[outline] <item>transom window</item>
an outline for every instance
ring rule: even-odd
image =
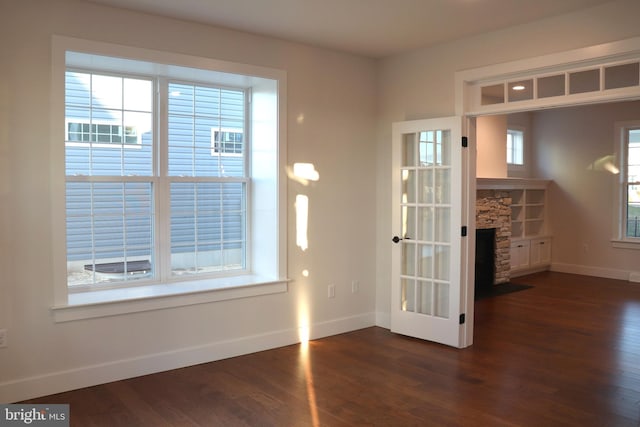
[[[640,92],[640,60],[635,46],[632,53],[625,51],[626,59],[620,60],[620,55],[613,56],[608,61],[604,58],[594,60],[591,56],[588,61],[573,61],[563,64],[557,64],[555,58],[545,72],[540,68],[533,70],[508,70],[508,78],[500,77],[481,80],[469,81],[469,110],[474,114],[505,112],[510,111],[514,108],[521,110],[526,107],[535,108],[563,105],[571,105],[583,100],[616,99],[622,95],[635,98]],[[517,73],[519,78],[509,78]]]

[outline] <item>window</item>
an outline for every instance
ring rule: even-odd
[[[245,126],[246,104],[245,90],[116,75],[107,75],[86,71],[68,70],[66,74],[65,103],[67,129],[66,160],[67,190],[67,253],[69,286],[135,281],[157,276],[182,276],[232,270],[244,270],[246,265],[246,204],[249,178],[246,173],[242,141]],[[154,243],[158,239],[169,242],[167,258],[171,260],[164,270]],[[154,106],[154,91],[161,100],[167,96],[167,113],[163,117]],[[133,152],[124,149],[125,144],[138,143],[135,129],[141,129],[141,150]],[[210,143],[212,139],[220,143],[215,153],[230,152],[239,155],[231,158],[211,154]],[[167,138],[157,138],[152,126],[154,122],[167,129]],[[168,209],[163,209],[158,194],[169,194]],[[222,127],[232,127],[239,132],[221,131]],[[157,212],[170,212],[167,218],[158,217]],[[156,232],[156,221],[160,226]]]
[[[622,138],[621,162],[620,175],[622,202],[622,234],[625,239],[640,239],[640,122],[635,126],[627,127],[623,127]]]
[[[286,291],[286,228],[285,131],[284,73],[277,70],[55,36],[53,60],[54,80],[53,101],[59,125],[52,124],[52,154],[61,161],[52,165],[53,176],[61,176],[61,182],[52,181],[52,207],[54,227],[55,303],[56,320],[67,320],[262,294]],[[154,298],[158,300],[98,309],[81,308],[85,305]]]
[[[507,165],[524,165],[524,133],[522,130],[508,129],[507,132]]]
[[[604,168],[615,176],[615,181],[614,202],[617,207],[617,212],[614,231],[613,247],[638,249],[640,242],[640,121],[615,123],[616,144],[615,149],[615,158],[618,164],[608,161]]]

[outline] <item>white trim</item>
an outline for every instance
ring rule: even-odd
[[[375,315],[375,325],[390,330],[391,326],[390,313],[386,312],[376,312]]]
[[[597,277],[621,280],[628,280],[630,276],[630,271],[583,265],[560,263],[552,263],[550,270],[556,272],[575,274]]]
[[[496,189],[500,190],[523,189],[546,189],[551,181],[542,179],[518,178],[513,178],[476,178],[477,189]]]
[[[477,148],[476,135],[476,119],[472,117],[462,117],[462,136],[467,136],[468,147],[462,149],[462,173],[461,184],[462,192],[461,196],[462,224],[467,226],[467,237],[462,239],[460,265],[461,287],[460,291],[462,296],[460,303],[460,312],[465,314],[466,322],[460,329],[460,341],[461,347],[467,347],[473,345],[475,318],[474,314],[475,306],[475,267],[476,201],[477,186],[476,175],[476,152]]]
[[[527,166],[526,145],[526,138],[525,136],[527,131],[525,127],[520,125],[507,125],[507,136],[510,134],[519,133],[521,138],[520,139],[520,148],[522,152],[522,164],[514,163],[510,163],[509,160],[512,160],[507,157],[507,166],[508,170],[520,171],[525,170]],[[512,145],[514,141],[512,137]],[[512,152],[514,151],[512,146]]]
[[[64,322],[85,319],[111,316],[191,305],[279,293],[288,292],[287,280],[270,280],[253,276],[237,276],[210,280],[197,280],[172,284],[157,284],[100,290],[93,290],[85,292],[69,293],[67,304],[55,306],[51,308],[55,322]]]
[[[600,102],[640,98],[640,87],[606,90],[607,94],[600,91],[547,98],[530,101],[522,101],[497,105],[483,106],[482,111],[472,111],[471,85],[480,81],[487,82],[499,82],[519,78],[547,75],[585,67],[596,67],[603,64],[624,62],[628,59],[640,57],[640,36],[629,39],[535,57],[455,72],[455,107],[456,115],[470,115],[491,114],[524,111],[561,106],[588,104]]]
[[[303,326],[296,328],[289,328],[257,335],[252,335],[224,341],[212,342],[197,346],[189,347],[100,364],[92,365],[31,377],[14,379],[0,383],[0,402],[15,402],[52,394],[140,376],[219,360],[251,353],[299,343]],[[375,325],[375,313],[371,312],[312,324],[309,330],[311,340],[370,327]]]
[[[65,126],[66,121],[65,110],[65,75],[66,67],[64,39],[53,36],[52,41],[52,56],[50,108],[51,112],[50,119],[50,177],[49,181],[51,200],[51,221],[50,225],[52,246],[50,251],[52,259],[53,304],[60,304],[66,303],[68,293],[66,247],[66,226],[60,226],[66,223],[66,206],[65,197],[66,191],[65,150],[59,147],[60,143],[65,140],[66,131]]]
[[[629,129],[636,129],[640,128],[640,120],[634,120],[630,121],[618,121],[614,123],[614,150],[615,166],[619,169],[619,173],[614,175],[613,184],[614,205],[617,213],[613,216],[612,239],[612,245],[614,248],[635,249],[640,249],[640,238],[626,237],[627,219],[626,203],[627,198],[626,193],[628,187],[626,183],[627,178],[628,160],[628,143],[627,134]]]
[[[219,83],[231,86],[248,87],[263,79],[280,80],[285,78],[286,72],[282,70],[254,65],[237,63],[209,58],[110,43],[53,35],[53,51],[62,51],[64,63],[65,59],[64,51],[70,51],[87,54],[80,57],[72,55],[69,60],[72,67],[81,67],[98,68],[105,71],[119,71],[125,62],[128,69],[134,68],[138,73],[156,75],[198,82],[211,81],[211,75],[215,74]],[[111,61],[105,64],[101,57],[108,57],[119,58],[118,64]]]
[[[636,240],[637,241],[612,239],[611,242],[612,247],[617,248],[623,249],[627,249],[640,250],[640,239],[636,239]]]

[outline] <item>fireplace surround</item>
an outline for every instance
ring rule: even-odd
[[[494,275],[493,284],[507,283],[510,279],[510,271],[511,267],[510,258],[511,222],[511,206],[512,200],[508,191],[500,190],[478,190],[476,196],[476,230],[495,229],[494,254]]]

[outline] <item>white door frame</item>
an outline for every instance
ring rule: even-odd
[[[461,313],[466,313],[467,320],[461,329],[461,348],[473,344],[474,310],[474,278],[475,246],[476,166],[475,118],[480,115],[495,114],[504,114],[564,106],[572,106],[640,99],[640,86],[630,88],[606,90],[541,99],[536,99],[509,104],[508,102],[496,105],[478,106],[475,102],[480,85],[484,82],[488,84],[543,75],[556,74],[569,70],[603,67],[606,64],[634,61],[640,57],[640,36],[629,39],[520,60],[461,71],[455,73],[455,116],[462,116],[463,134],[468,137],[469,147],[463,153],[462,181],[463,195],[462,222],[468,226],[468,238],[462,248],[461,273]]]

